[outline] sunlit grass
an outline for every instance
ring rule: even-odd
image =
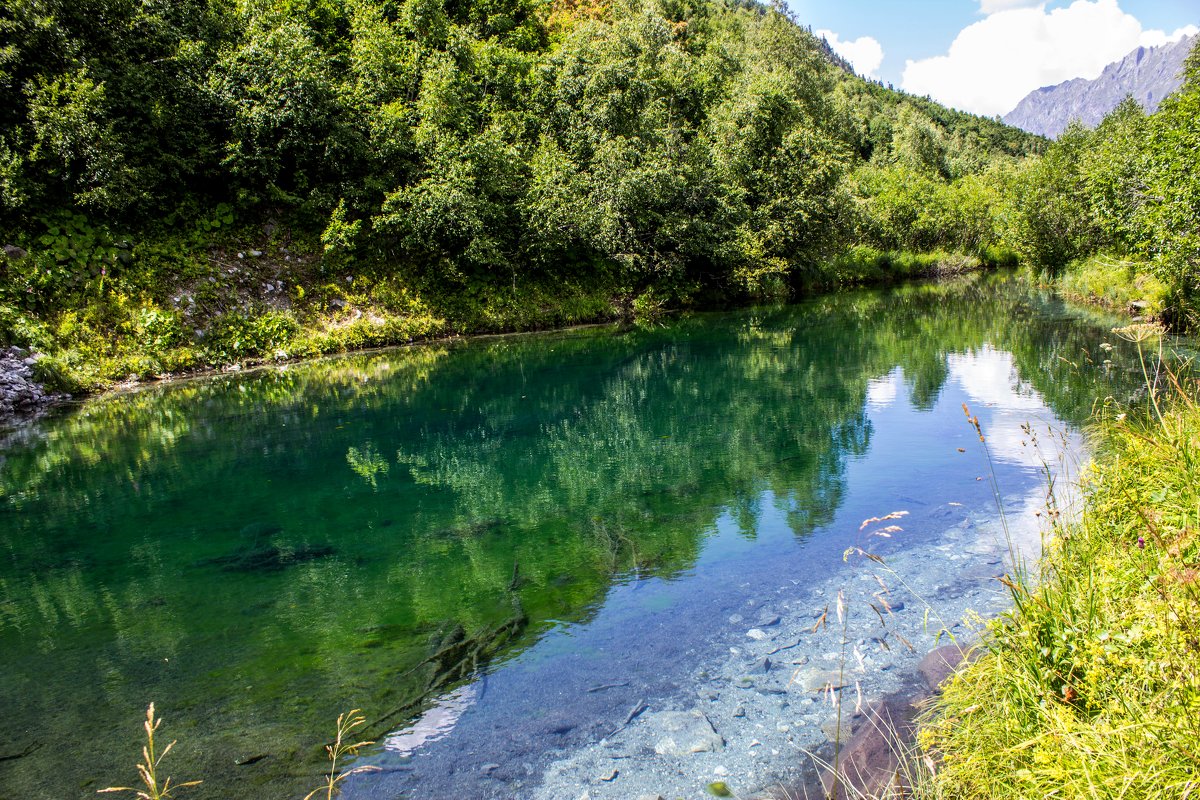
[[[1056,287],[1062,294],[1070,299],[1098,305],[1117,311],[1137,310],[1140,315],[1153,318],[1161,315],[1168,304],[1168,287],[1150,272],[1150,265],[1098,255],[1070,263],[1057,280]]]
[[[1086,504],[1081,521],[1060,527],[1031,578],[1010,582],[1015,608],[987,627],[983,656],[947,684],[920,740],[938,766],[919,787],[922,795],[963,798],[1181,798],[1200,794],[1200,533],[1200,414],[1195,400],[1197,385],[1148,370],[1150,408],[1144,416],[1112,409],[1099,420],[1101,451],[1097,462],[1084,477]]]
[[[178,790],[199,785],[201,781],[189,781],[172,783],[172,778],[168,776],[164,778],[160,775],[162,761],[177,742],[173,741],[160,752],[156,749],[155,734],[162,722],[162,718],[156,718],[154,704],[150,703],[143,726],[146,736],[146,742],[142,751],[142,761],[135,765],[144,788],[126,787],[109,787],[98,791],[103,793],[130,792],[142,800],[167,800],[173,797]]]

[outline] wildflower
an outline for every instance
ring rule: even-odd
[[[1144,550],[1145,548],[1145,542],[1144,537],[1139,536],[1137,540],[1137,544],[1138,548]]]

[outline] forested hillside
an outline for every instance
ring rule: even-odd
[[[879,251],[956,251],[965,262],[1007,259],[1004,199],[1019,163],[1045,142],[1008,127],[886,90],[844,72],[810,33],[776,9],[726,2],[581,3],[570,0],[157,0],[10,0],[0,11],[0,217],[9,254],[0,283],[0,329],[7,340],[45,352],[43,375],[74,387],[259,358],[283,358],[464,330],[503,330],[611,317],[623,311],[718,303],[916,271],[946,257],[896,258]]]

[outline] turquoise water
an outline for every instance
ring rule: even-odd
[[[644,620],[683,619],[669,643],[637,650],[666,692],[690,639],[702,642],[732,580],[711,565],[737,564],[739,580],[771,575],[786,558],[801,582],[837,562],[843,550],[828,532],[839,512],[888,509],[913,474],[933,493],[961,481],[971,435],[953,402],[972,399],[986,424],[994,410],[970,382],[1001,381],[1006,391],[1069,426],[1082,424],[1098,396],[1130,397],[1139,374],[1129,348],[1107,331],[1110,324],[1002,277],[835,295],[794,306],[700,315],[644,328],[609,327],[419,347],[190,382],[95,401],[8,436],[0,478],[0,758],[0,792],[0,798],[86,798],[105,785],[131,783],[145,706],[155,701],[168,739],[179,739],[168,770],[178,778],[205,780],[190,797],[301,797],[313,786],[338,712],[361,707],[373,739],[401,730],[434,698],[482,674],[497,684],[495,714],[546,682],[537,664],[554,663],[563,681],[619,672]],[[473,796],[449,768],[404,784],[374,783],[379,796]],[[543,716],[511,731],[515,757],[534,761],[564,741]],[[884,423],[889,434],[919,430],[878,467],[869,459]],[[1006,485],[1034,485],[1038,469],[1004,462],[998,468]],[[962,499],[983,507],[991,496],[974,482]],[[880,417],[878,402],[902,390],[904,402]],[[595,717],[620,712],[584,704],[573,711]],[[649,581],[667,590],[628,594]]]

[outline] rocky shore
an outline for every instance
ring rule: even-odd
[[[47,392],[34,376],[34,367],[37,362],[37,356],[22,348],[14,346],[0,349],[0,425],[5,425],[35,417],[54,404],[66,400],[66,396]]]

